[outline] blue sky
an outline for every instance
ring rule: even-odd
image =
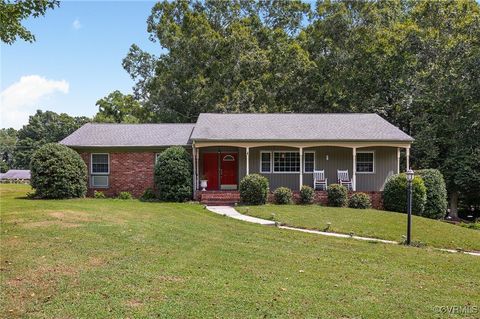
[[[160,45],[149,41],[146,29],[146,20],[155,2],[138,1],[132,2],[119,1],[89,2],[69,2],[61,2],[60,7],[50,11],[43,17],[25,20],[24,25],[36,35],[36,42],[30,43],[19,40],[12,45],[1,44],[1,127],[13,127],[18,128],[27,123],[29,115],[33,114],[36,109],[49,110],[76,115],[93,116],[97,110],[95,102],[114,90],[130,93],[133,82],[121,65],[121,61],[126,55],[131,44],[136,43],[144,50],[159,55],[161,50]]]

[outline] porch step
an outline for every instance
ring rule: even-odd
[[[238,191],[206,191],[198,193],[199,200],[202,204],[216,206],[223,206],[232,205],[236,203],[240,202],[240,195]]]
[[[236,204],[238,202],[221,201],[202,201],[202,204],[209,206],[232,206]]]

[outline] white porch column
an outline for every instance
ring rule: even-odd
[[[356,191],[356,147],[353,147],[352,150],[353,161],[352,178],[352,187],[353,191]]]
[[[200,189],[199,180],[199,149],[197,148],[195,148],[196,154],[196,166],[197,170],[196,179],[196,189],[198,190]]]
[[[249,175],[249,147],[246,147],[246,175]]]
[[[300,190],[303,184],[303,147],[300,147],[299,150],[300,166],[299,183],[299,190]]]
[[[410,156],[410,148],[408,148],[410,147],[406,148],[406,170],[407,172],[410,168],[410,164],[409,162]]]
[[[197,189],[197,168],[196,153],[196,149],[194,143],[192,146],[192,151],[193,169],[193,189],[194,195]]]
[[[401,173],[400,172],[400,148],[397,148],[397,174]]]

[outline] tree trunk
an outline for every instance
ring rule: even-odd
[[[459,193],[456,191],[454,191],[450,193],[450,210],[449,215],[452,219],[457,220],[458,218],[458,201]]]

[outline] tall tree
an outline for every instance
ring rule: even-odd
[[[115,123],[130,123],[149,122],[151,117],[150,113],[137,101],[133,95],[124,95],[118,90],[111,93],[107,96],[97,101],[96,105],[99,107],[99,111],[95,116],[93,120],[94,122]]]
[[[138,80],[135,90],[141,97],[146,97],[145,106],[156,116],[156,120],[167,121],[194,122],[200,112],[216,111],[225,112],[252,112],[289,111],[302,95],[302,83],[312,65],[305,50],[300,47],[295,39],[302,27],[302,22],[310,10],[309,5],[298,1],[275,0],[258,2],[251,0],[219,1],[194,1],[180,0],[171,2],[165,1],[156,4],[148,21],[148,30],[153,41],[158,41],[166,53],[162,54],[153,62],[151,56],[141,51],[137,46],[133,46],[123,64],[132,77]]]
[[[84,124],[90,121],[90,119],[86,117],[72,117],[64,113],[58,114],[54,112],[37,110],[36,114],[30,117],[27,125],[25,125],[18,131],[16,149],[14,156],[14,166],[17,168],[21,168],[28,169],[31,157],[34,151],[44,144],[52,142],[57,142],[69,135]]]
[[[12,128],[2,128],[0,131],[0,157],[1,173],[3,173],[9,169],[14,168],[14,157],[15,149],[17,141],[17,131]]]
[[[48,9],[53,9],[59,6],[60,1],[54,0],[22,0],[20,1],[0,0],[0,35],[1,41],[8,44],[12,44],[19,38],[25,41],[31,42],[35,42],[35,37],[27,28],[22,25],[22,21],[31,16],[35,18],[44,15]]]

